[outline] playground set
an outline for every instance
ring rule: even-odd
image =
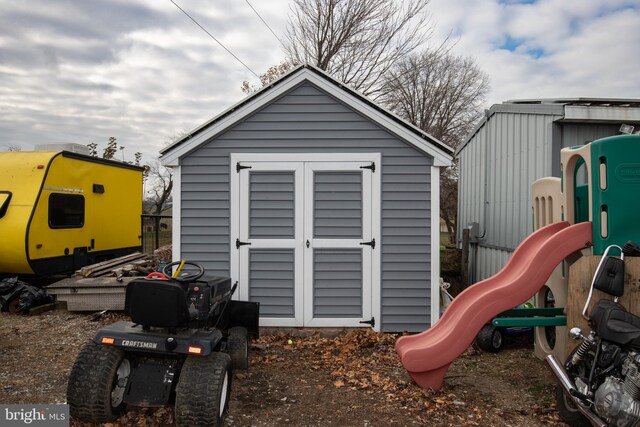
[[[561,151],[561,178],[543,178],[532,185],[532,200],[534,231],[516,249],[505,266],[497,274],[466,289],[455,298],[435,325],[428,330],[418,334],[399,338],[396,344],[396,350],[405,368],[420,387],[440,390],[449,366],[473,341],[480,330],[504,312],[535,297],[536,309],[550,309],[549,302],[553,301],[555,308],[533,322],[527,321],[536,326],[535,352],[540,358],[552,353],[563,361],[567,336],[563,316],[556,316],[567,303],[568,267],[582,255],[601,255],[608,246],[613,244],[621,246],[628,240],[640,241],[640,229],[637,225],[636,202],[630,195],[638,194],[640,187],[640,135],[621,135],[598,140],[583,146],[566,148]],[[545,327],[557,327],[554,338],[546,331]],[[512,318],[502,326],[515,323]]]

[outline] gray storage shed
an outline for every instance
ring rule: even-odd
[[[174,169],[173,222],[173,258],[201,262],[211,274],[230,275],[239,285],[239,298],[261,303],[261,326],[357,327],[372,324],[377,331],[421,331],[437,320],[439,311],[439,167],[449,166],[453,150],[312,66],[302,66],[199,127],[183,139],[161,150],[161,162]]]
[[[640,130],[640,99],[601,99],[577,98],[564,99],[513,100],[494,105],[486,112],[485,116],[455,152],[459,159],[458,228],[458,240],[462,235],[462,229],[476,223],[471,229],[475,243],[470,264],[476,268],[470,275],[477,281],[491,276],[502,268],[513,251],[524,238],[534,230],[531,203],[531,184],[539,178],[552,176],[560,178],[560,152],[562,148],[581,145],[604,137],[618,134],[623,123],[635,126],[635,131]]]

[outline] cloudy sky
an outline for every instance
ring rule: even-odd
[[[135,151],[141,151],[149,162],[172,137],[197,126],[245,97],[240,89],[243,79],[258,83],[254,76],[167,0],[0,0],[0,150],[16,145],[27,151],[36,144],[65,142],[105,144],[111,135],[126,147],[124,154],[129,161]],[[439,44],[447,35],[455,42],[454,53],[473,56],[491,78],[491,89],[486,106],[509,99],[551,97],[595,97],[640,98],[640,0],[432,0],[429,8],[435,32],[430,43]],[[244,0],[174,0],[259,75],[284,57],[278,41]],[[291,1],[287,0],[248,0],[279,37],[284,31]]]

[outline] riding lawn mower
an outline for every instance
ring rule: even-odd
[[[176,425],[193,426],[220,426],[225,418],[231,389],[232,370],[248,368],[248,339],[258,337],[259,303],[231,300],[237,284],[231,286],[231,278],[207,276],[202,265],[182,261],[168,264],[159,272],[132,281],[127,285],[125,297],[125,312],[132,321],[119,321],[103,328],[81,350],[70,373],[67,392],[67,398],[72,418],[95,423],[111,422],[118,418],[127,405],[153,407],[174,404]],[[176,273],[171,274],[172,269],[178,265]]]

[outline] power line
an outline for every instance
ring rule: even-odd
[[[254,12],[260,19],[274,36],[278,41],[281,45],[285,45],[283,43],[273,30],[258,12],[251,4],[248,0],[244,0]]]
[[[254,71],[250,68],[237,56],[229,49],[217,39],[199,23],[190,15],[176,3],[172,0],[168,0],[172,3],[181,11],[192,21],[199,27],[216,42],[223,48],[241,64],[255,76],[255,77],[260,78]]]

